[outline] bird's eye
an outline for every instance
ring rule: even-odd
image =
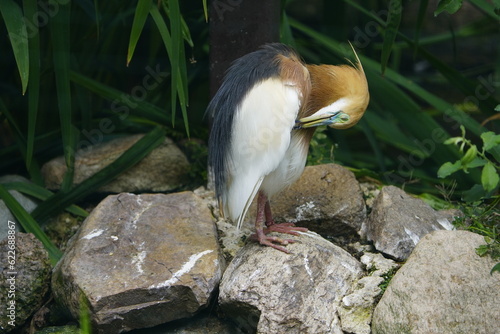
[[[350,120],[350,116],[347,114],[342,112],[339,117],[341,121],[342,122],[346,122]]]

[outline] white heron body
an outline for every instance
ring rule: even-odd
[[[230,148],[231,154],[228,177],[227,192],[222,198],[228,218],[236,222],[240,227],[248,208],[259,189],[267,189],[266,193],[270,196],[297,179],[302,172],[307,154],[307,149],[302,152],[301,156],[297,157],[298,152],[289,148],[298,145],[299,138],[292,139],[292,130],[302,104],[301,93],[294,84],[284,82],[277,78],[271,78],[255,85],[248,93],[237,110],[234,121],[234,130]]]
[[[209,164],[215,178],[216,194],[222,214],[241,226],[247,211],[254,198],[259,194],[256,223],[256,237],[260,243],[287,252],[283,245],[294,241],[266,235],[271,232],[295,234],[306,229],[284,224],[274,224],[268,198],[295,182],[302,174],[307,157],[309,143],[316,126],[325,125],[340,129],[351,127],[359,121],[366,109],[369,99],[368,89],[364,72],[359,62],[354,66],[305,65],[292,49],[282,44],[269,44],[236,60],[229,70],[219,90],[207,108],[207,112],[214,117],[209,143]]]

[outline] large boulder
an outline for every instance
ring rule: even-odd
[[[164,142],[147,155],[144,159],[109,183],[95,191],[109,193],[135,192],[154,191],[152,192],[170,191],[179,187],[185,183],[189,164],[187,158],[171,139],[165,138]],[[99,143],[77,151],[75,161],[74,184],[79,184],[104,168],[113,162],[140,139],[144,136],[140,134],[117,138],[105,143]],[[47,188],[56,190],[60,189],[67,167],[62,156],[53,159],[45,164],[41,170]]]
[[[431,232],[437,230],[449,230],[453,229],[452,223],[455,217],[461,214],[459,210],[449,210],[437,211],[433,209],[426,203],[420,199],[413,197],[396,187],[392,186],[385,186],[380,192],[373,204],[372,211],[362,228],[361,234],[374,243],[376,249],[398,260],[403,260],[407,259],[411,252],[422,237]]]
[[[2,306],[0,309],[0,333],[6,333],[22,326],[30,316],[39,309],[45,300],[50,286],[51,267],[48,254],[42,244],[33,234],[21,233],[11,233],[8,238],[3,239],[0,243],[0,249],[2,261],[0,261],[0,301]]]
[[[219,303],[223,311],[246,332],[269,333],[342,333],[341,322],[338,311],[343,297],[352,292],[352,288],[363,274],[361,264],[347,252],[312,232],[308,232],[294,238],[298,242],[287,245],[290,255],[269,247],[265,247],[253,242],[246,245],[234,258],[224,274],[220,288]]]
[[[326,165],[307,166],[299,180],[279,194],[273,197],[270,202],[273,215],[276,221],[281,222],[285,221],[309,228],[325,237],[349,235],[356,235],[366,217],[366,209],[361,188],[353,173],[338,164],[324,164]],[[256,203],[252,204],[246,220],[253,224],[256,214]]]
[[[68,308],[77,319],[83,302],[88,304],[92,322],[99,333],[117,333],[139,328],[150,327],[173,320],[190,317],[208,305],[219,283],[225,265],[218,246],[216,230],[211,213],[204,201],[190,191],[171,195],[157,194],[145,194],[141,195],[123,194],[109,196],[100,203],[85,220],[79,232],[70,241],[67,252],[55,268],[52,282],[53,292],[57,300]]]
[[[500,289],[500,275],[497,273],[489,274],[495,263],[489,256],[481,257],[476,254],[475,249],[486,242],[482,236],[466,231],[435,231],[422,238],[406,262],[392,279],[387,289],[374,312],[372,326],[372,333],[410,333],[414,334],[441,333],[482,333],[486,334],[499,332],[500,324],[499,311]]]

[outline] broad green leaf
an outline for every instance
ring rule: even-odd
[[[455,163],[447,162],[442,165],[439,169],[437,173],[438,177],[441,178],[445,178],[450,175],[461,169],[462,166],[460,161],[456,161]]]
[[[61,251],[55,246],[43,231],[35,220],[17,201],[5,188],[1,183],[0,185],[0,197],[21,225],[25,232],[34,234],[36,238],[40,240],[48,252],[52,264],[55,265],[62,255]]]
[[[477,157],[467,164],[467,168],[474,168],[484,166],[487,162],[486,160],[478,156],[479,157]]]
[[[395,39],[397,35],[402,15],[402,0],[390,0],[389,4],[388,13],[387,24],[385,29],[383,46],[382,50],[381,59],[381,70],[382,74],[384,73],[394,44]]]
[[[20,76],[22,85],[22,94],[24,95],[28,86],[29,74],[29,53],[28,36],[22,11],[19,5],[12,0],[0,0],[0,12],[4,20],[12,47]]]
[[[438,16],[441,12],[446,11],[450,14],[453,14],[457,12],[462,6],[462,0],[439,0],[437,8],[434,13],[434,16]]]
[[[481,134],[481,137],[483,141],[483,149],[486,151],[492,150],[490,149],[495,148],[500,144],[500,134],[494,134],[496,133],[489,131],[491,132],[485,132]]]
[[[495,107],[495,111],[500,112],[500,104]]]
[[[151,0],[139,0],[136,8],[131,30],[126,63],[128,66],[133,56],[136,46],[145,24],[150,9],[153,5]]]
[[[489,162],[483,167],[481,175],[481,182],[484,189],[488,192],[492,191],[498,186],[500,182],[500,178],[498,172],[495,167],[491,162]]]
[[[86,180],[79,184],[69,191],[61,191],[55,194],[37,207],[32,213],[33,217],[41,221],[43,221],[53,215],[62,210],[71,204],[83,199],[97,189],[110,182],[123,172],[129,169],[140,161],[155,148],[165,140],[165,129],[156,127],[137,142],[113,162]]]

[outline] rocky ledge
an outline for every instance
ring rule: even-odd
[[[294,222],[311,230],[296,237],[296,242],[287,246],[292,254],[286,254],[245,239],[252,231],[252,214],[240,231],[218,216],[212,192],[202,190],[169,194],[140,194],[122,193],[108,196],[90,214],[68,244],[66,252],[52,273],[52,295],[77,320],[84,305],[88,308],[95,333],[119,333],[133,330],[137,333],[149,333],[145,328],[161,325],[161,333],[486,333],[495,333],[500,325],[497,315],[500,296],[500,275],[489,273],[494,264],[492,259],[476,255],[475,248],[484,243],[483,237],[470,232],[453,230],[453,218],[461,213],[456,211],[436,211],[422,201],[393,186],[377,188],[372,202],[367,206],[368,196],[350,171],[335,164],[308,167],[299,181],[272,202],[277,220]]]

